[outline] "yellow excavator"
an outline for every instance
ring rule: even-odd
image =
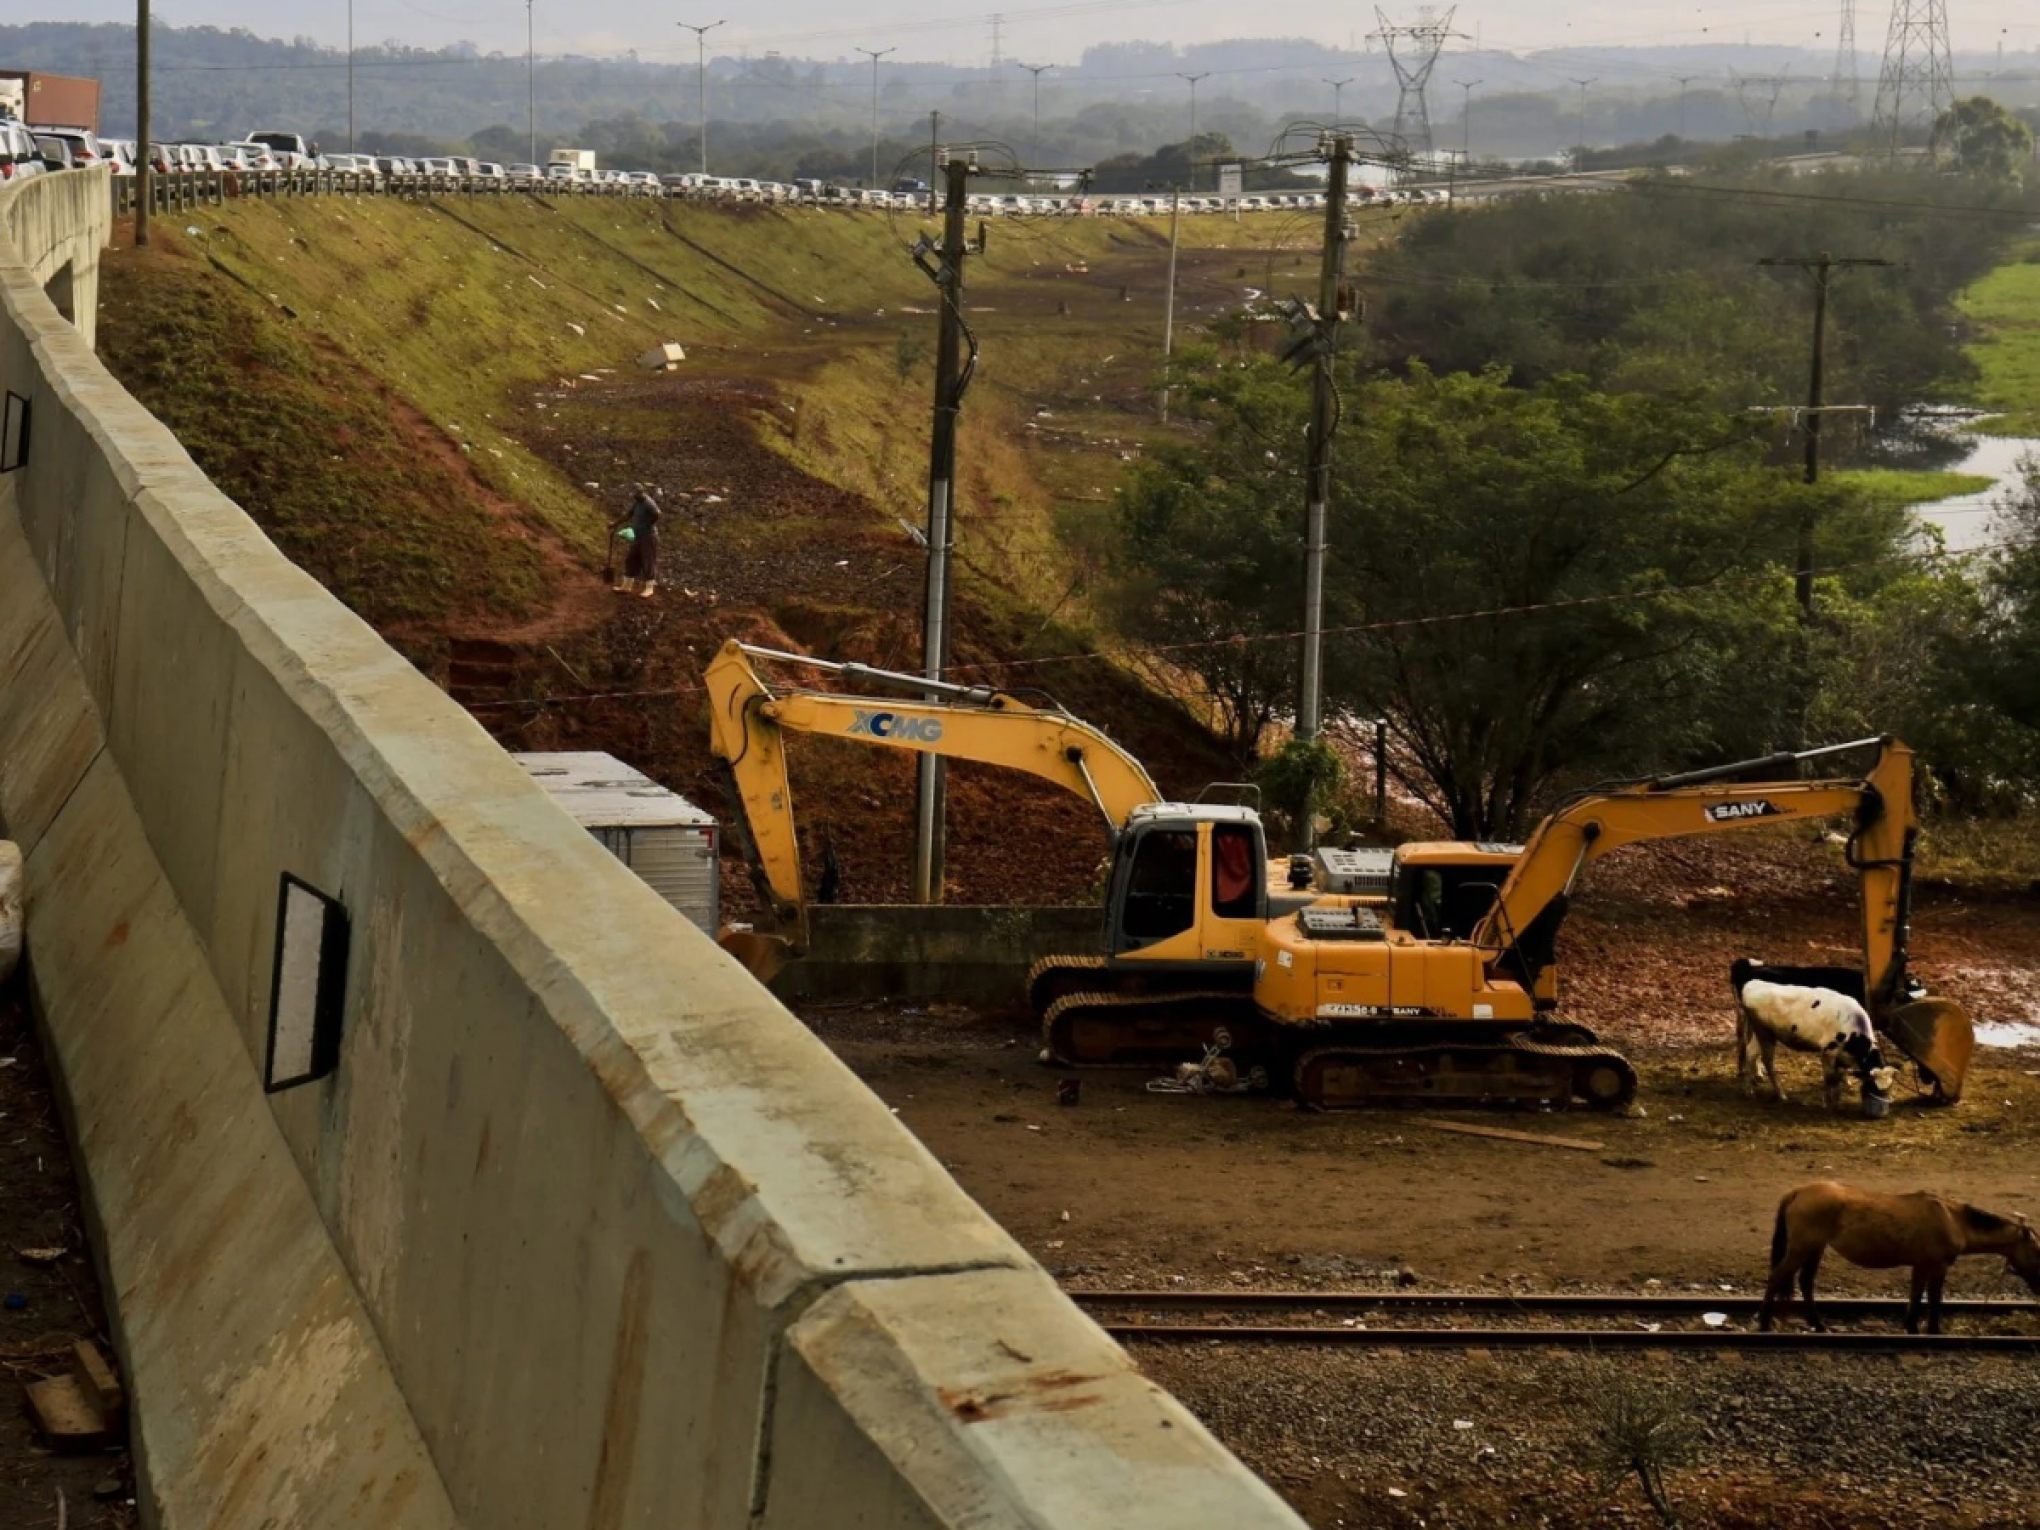
[[[1598,788],[1562,802],[1523,846],[1449,842],[1409,844],[1373,863],[1337,849],[1269,864],[1259,814],[1235,803],[1166,803],[1139,762],[1091,724],[1004,692],[729,643],[707,669],[713,749],[732,774],[759,874],[794,951],[805,945],[805,907],[783,733],[795,731],[1006,766],[1038,775],[1096,804],[1112,840],[1102,950],[1045,959],[1029,975],[1029,997],[1042,1022],[1045,1059],[1070,1065],[1176,1062],[1217,1041],[1288,1082],[1303,1103],[1332,1110],[1402,1100],[1622,1107],[1637,1088],[1632,1066],[1585,1028],[1557,1019],[1556,941],[1574,885],[1586,864],[1625,844],[1842,816],[1853,820],[1847,854],[1862,887],[1863,968],[1831,971],[1825,981],[1862,996],[1881,1030],[1916,1062],[1938,1101],[1959,1099],[1974,1038],[1959,1004],[1923,994],[1906,969],[1915,819],[1912,752],[1894,739],[1875,739]],[[852,686],[905,693],[899,698],[767,686],[753,660],[804,665]],[[1859,779],[1776,779],[1812,761],[1855,750],[1876,752],[1870,772]],[[760,943],[738,951],[760,967]]]

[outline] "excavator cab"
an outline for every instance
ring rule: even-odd
[[[1469,940],[1493,906],[1501,887],[1524,849],[1516,844],[1449,842],[1420,842],[1403,845],[1397,852],[1390,890],[1391,916],[1394,926],[1427,941]]]
[[[1258,815],[1249,808],[1223,805],[1158,803],[1135,810],[1117,840],[1107,896],[1105,950],[1113,957],[1160,964],[1180,962],[1204,967],[1213,962],[1250,962],[1269,906],[1265,836]]]

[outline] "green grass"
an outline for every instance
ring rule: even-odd
[[[2027,245],[2015,260],[1996,269],[1972,286],[1960,299],[1960,309],[1979,335],[1968,351],[1981,369],[1981,379],[1973,391],[1972,401],[1996,414],[1977,428],[1989,433],[2014,436],[2040,436],[2040,242]]]
[[[1825,476],[1855,488],[1879,503],[1907,506],[1926,504],[1990,489],[1995,480],[1988,476],[1947,471],[1936,471],[1872,468],[1835,471]]]
[[[99,313],[98,351],[117,376],[169,426],[208,477],[252,514],[283,550],[365,618],[402,642],[410,629],[454,611],[514,617],[528,613],[544,593],[543,555],[510,505],[476,490],[466,454],[449,439],[422,446],[412,412],[368,375],[349,366],[318,338],[284,322],[272,305],[188,256],[171,252],[165,230],[141,267],[147,299],[137,299],[134,285],[109,283]]]
[[[758,380],[779,391],[794,427],[765,441],[813,475],[863,495],[882,524],[922,515],[934,294],[904,246],[932,225],[921,219],[590,199],[454,198],[437,205],[340,197],[283,201],[245,200],[159,225],[150,252],[116,251],[105,282],[108,363],[298,561],[384,630],[521,617],[544,605],[550,563],[600,564],[606,499],[586,492],[608,454],[555,461],[524,446],[535,425],[560,419],[580,434],[652,439],[667,426],[637,400],[615,405],[582,377],[629,379],[636,354],[666,339],[688,347],[687,373]],[[1068,501],[1109,493],[1129,454],[1159,433],[1147,403],[1159,350],[1167,219],[989,224],[989,247],[968,273],[983,362],[962,421],[962,578],[1020,629],[1030,609],[1082,613],[1054,522]],[[1307,220],[1184,218],[1181,333],[1247,284],[1306,281],[1316,230]]]

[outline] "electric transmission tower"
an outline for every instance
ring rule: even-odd
[[[1954,88],[1946,0],[1895,0],[1882,62],[1872,121],[1873,136],[1895,156],[1908,133],[1930,128],[1941,112],[1954,102]]]
[[[1749,132],[1767,139],[1771,136],[1776,107],[1781,93],[1790,80],[1789,74],[1773,76],[1743,76],[1731,70],[1730,77]],[[1761,114],[1761,132],[1758,126]]]
[[[1466,36],[1450,29],[1456,7],[1448,8],[1441,19],[1430,6],[1422,8],[1414,25],[1395,26],[1383,10],[1377,7],[1378,32],[1398,82],[1399,92],[1394,134],[1418,155],[1431,155],[1434,147],[1425,89],[1447,39]]]
[[[1830,125],[1841,126],[1860,118],[1860,78],[1855,36],[1855,0],[1842,0],[1838,28],[1838,40],[1831,86],[1832,110],[1836,121]]]

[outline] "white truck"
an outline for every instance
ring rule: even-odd
[[[555,148],[550,151],[548,166],[564,166],[578,174],[582,172],[592,175],[597,167],[597,151],[575,148]]]

